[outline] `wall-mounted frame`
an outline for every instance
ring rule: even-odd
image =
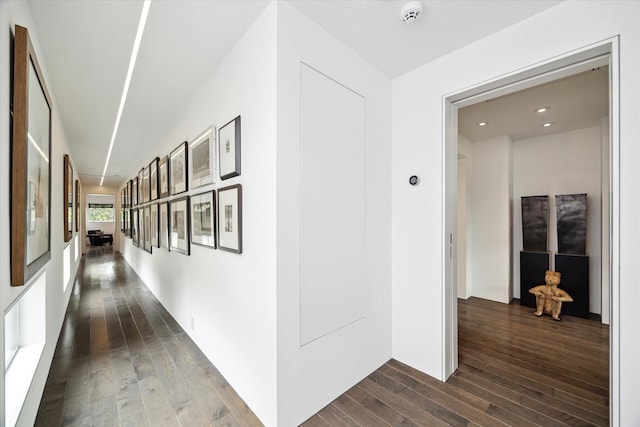
[[[141,209],[141,217],[138,219],[141,223],[141,232],[140,237],[142,241],[142,246],[145,251],[152,254],[151,235],[151,207],[148,205]]]
[[[190,204],[191,206],[191,243],[213,248],[216,248],[215,229],[215,195],[213,190],[208,192],[191,196]]]
[[[177,199],[171,200],[169,204],[169,225],[170,229],[169,244],[170,250],[174,252],[178,252],[186,255],[190,255],[190,248],[189,233],[190,229],[189,218],[189,197],[188,196]]]
[[[140,242],[139,229],[139,208],[131,209],[131,233],[132,241],[133,245],[139,247]]]
[[[13,75],[11,173],[11,286],[22,286],[51,259],[51,223],[51,169],[49,160],[51,151],[51,119],[52,103],[37,59],[26,28],[16,25],[15,30],[13,57]]]
[[[191,188],[196,188],[208,184],[214,183],[216,175],[215,168],[216,162],[214,161],[215,155],[215,128],[209,128],[201,134],[189,144],[190,172],[190,178]]]
[[[164,156],[159,162],[158,178],[159,182],[159,198],[164,198],[169,196],[169,163],[168,156]]]
[[[78,232],[80,231],[80,182],[79,180],[75,180],[75,231]]]
[[[63,204],[64,214],[64,241],[69,242],[73,235],[73,169],[71,164],[69,154],[64,154],[64,186]]]
[[[171,152],[169,158],[169,178],[170,194],[173,195],[179,194],[188,190],[187,166],[188,162],[188,156],[187,152],[188,144],[186,141],[182,143]]]
[[[153,203],[155,204],[150,205],[150,245],[152,246],[159,247],[158,233],[159,227],[159,215],[158,217],[159,208],[158,203]]]
[[[217,226],[218,248],[224,250],[236,253],[242,253],[242,186],[239,184],[218,189],[217,193]]]
[[[158,185],[158,181],[159,175],[158,176],[159,162],[159,158],[156,158],[150,163],[149,168],[150,192],[150,201],[154,201],[154,200],[158,199],[159,189]]]
[[[132,179],[132,192],[131,205],[136,207],[139,203],[138,190],[138,178],[136,177]]]
[[[139,204],[143,204],[149,201],[149,178],[148,171],[149,173],[148,167],[144,167],[138,172],[139,198]]]
[[[159,235],[158,237],[159,247],[168,251],[170,250],[169,243],[169,202],[160,202],[159,205]]]
[[[220,179],[224,180],[241,174],[241,116],[237,117],[220,128],[218,132],[218,154]]]
[[[124,233],[126,237],[131,238],[131,209],[127,207],[124,211]]]

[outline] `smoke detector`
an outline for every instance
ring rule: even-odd
[[[400,16],[403,22],[408,23],[416,21],[421,15],[423,10],[423,6],[421,1],[409,1],[402,7]]]

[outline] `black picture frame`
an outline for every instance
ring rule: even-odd
[[[169,203],[169,243],[170,251],[180,253],[186,255],[190,255],[190,220],[189,216],[190,212],[189,199],[188,195],[180,198],[171,200]]]
[[[189,190],[188,173],[188,144],[186,140],[173,149],[169,156],[169,180],[170,194],[175,195],[183,193]]]
[[[151,247],[160,247],[159,244],[159,203],[155,203],[150,205],[149,210],[150,208],[150,243]]]
[[[170,251],[169,238],[169,202],[160,202],[158,210],[159,221],[158,228],[159,228],[158,239],[159,247],[167,251]]]
[[[139,208],[133,208],[131,211],[131,234],[132,242],[134,246],[139,247],[140,243],[139,224]]]
[[[73,236],[73,210],[74,212],[73,203],[73,168],[68,154],[65,154],[63,159],[64,161],[64,171],[63,175],[64,185],[63,201],[64,233],[64,242],[69,242]]]
[[[165,198],[169,196],[169,156],[164,156],[159,162],[159,169],[158,173],[159,183],[158,182],[159,188],[159,198]]]
[[[142,241],[142,246],[143,250],[151,254],[152,253],[151,236],[152,233],[151,228],[151,206],[147,205],[140,210],[143,212],[138,214],[142,216],[138,219],[141,223],[141,227],[140,237]]]
[[[215,128],[210,127],[189,143],[189,182],[192,189],[215,183],[217,174],[216,171],[217,162],[215,160],[216,153],[214,148],[216,133]]]
[[[220,179],[224,180],[241,175],[241,116],[238,116],[220,128],[218,132],[218,155]]]
[[[80,231],[80,211],[81,213],[80,206],[80,182],[77,178],[75,181],[75,231],[78,232]]]
[[[242,240],[242,186],[239,184],[217,189],[217,201],[216,199],[217,212],[216,216],[217,222],[217,247],[219,249],[239,254],[243,251]]]
[[[138,177],[136,176],[131,180],[132,186],[132,194],[131,203],[132,207],[138,206],[140,201],[139,198],[139,192]]]
[[[159,176],[158,172],[159,166],[159,158],[156,158],[150,163],[149,168],[150,194],[150,201],[156,201],[159,197],[159,182],[158,180]]]
[[[198,245],[213,248],[217,247],[216,235],[215,208],[215,191],[210,191],[191,196],[190,204],[191,216],[191,242]]]

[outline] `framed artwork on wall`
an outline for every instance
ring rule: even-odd
[[[190,155],[189,153],[190,163],[190,178],[191,188],[195,188],[215,182],[215,166],[216,162],[214,161],[215,153],[213,148],[215,145],[215,128],[209,128],[192,141],[189,145]]]
[[[158,199],[158,176],[159,158],[155,158],[149,165],[150,170],[149,174],[150,184],[150,201]]]
[[[239,116],[234,119],[220,128],[218,134],[218,154],[220,179],[224,180],[241,174],[241,117]]]
[[[188,190],[187,173],[187,166],[188,160],[187,149],[188,143],[185,141],[170,153],[169,162],[169,177],[170,194],[173,195],[179,194]]]
[[[79,180],[75,180],[75,231],[78,232],[80,231],[80,182]]]
[[[170,250],[181,253],[186,255],[190,255],[190,249],[189,232],[190,228],[189,219],[189,196],[171,200],[169,207],[169,221],[170,233],[169,238]]]
[[[51,169],[50,165],[51,145],[51,119],[52,103],[37,59],[26,28],[16,25],[13,49],[13,92],[12,107],[11,184],[11,286],[22,286],[50,260],[51,234],[50,212],[51,206]]]
[[[169,243],[169,202],[160,202],[159,205],[159,235],[158,237],[159,247],[168,251],[170,250]]]
[[[215,230],[215,200],[214,191],[210,191],[202,194],[191,196],[191,243],[214,248],[216,247]]]
[[[132,206],[136,206],[139,204],[138,189],[138,177],[134,177],[132,181],[132,198],[131,202]]]
[[[149,166],[147,166],[142,168],[138,175],[139,181],[139,187],[140,185],[139,191],[140,195],[139,196],[141,199],[141,203],[145,203],[149,202],[150,192],[150,180],[149,173],[150,175],[150,170]]]
[[[131,232],[132,242],[134,246],[139,247],[140,240],[139,235],[139,208],[131,209]]]
[[[64,171],[63,175],[64,185],[63,205],[64,213],[64,241],[68,243],[71,239],[73,234],[73,169],[70,161],[69,154],[64,154]]]
[[[151,235],[151,207],[149,205],[142,208],[142,212],[140,220],[141,222],[141,234],[140,236],[143,242],[142,246],[145,251],[152,254]]]
[[[157,203],[150,205],[150,245],[152,246],[159,247],[158,232],[159,222],[159,218],[158,214],[159,210],[159,207]]]
[[[158,173],[159,181],[159,197],[164,198],[169,196],[169,165],[168,156],[164,156],[159,162],[159,169]]]
[[[124,211],[124,231],[125,237],[131,238],[131,209],[127,207]]]
[[[242,253],[242,186],[238,184],[219,189],[217,192],[217,226],[218,248],[224,250],[236,253]]]

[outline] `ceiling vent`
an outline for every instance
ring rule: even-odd
[[[401,18],[403,22],[408,23],[416,21],[422,14],[423,6],[421,1],[410,1],[403,6],[401,10]]]

